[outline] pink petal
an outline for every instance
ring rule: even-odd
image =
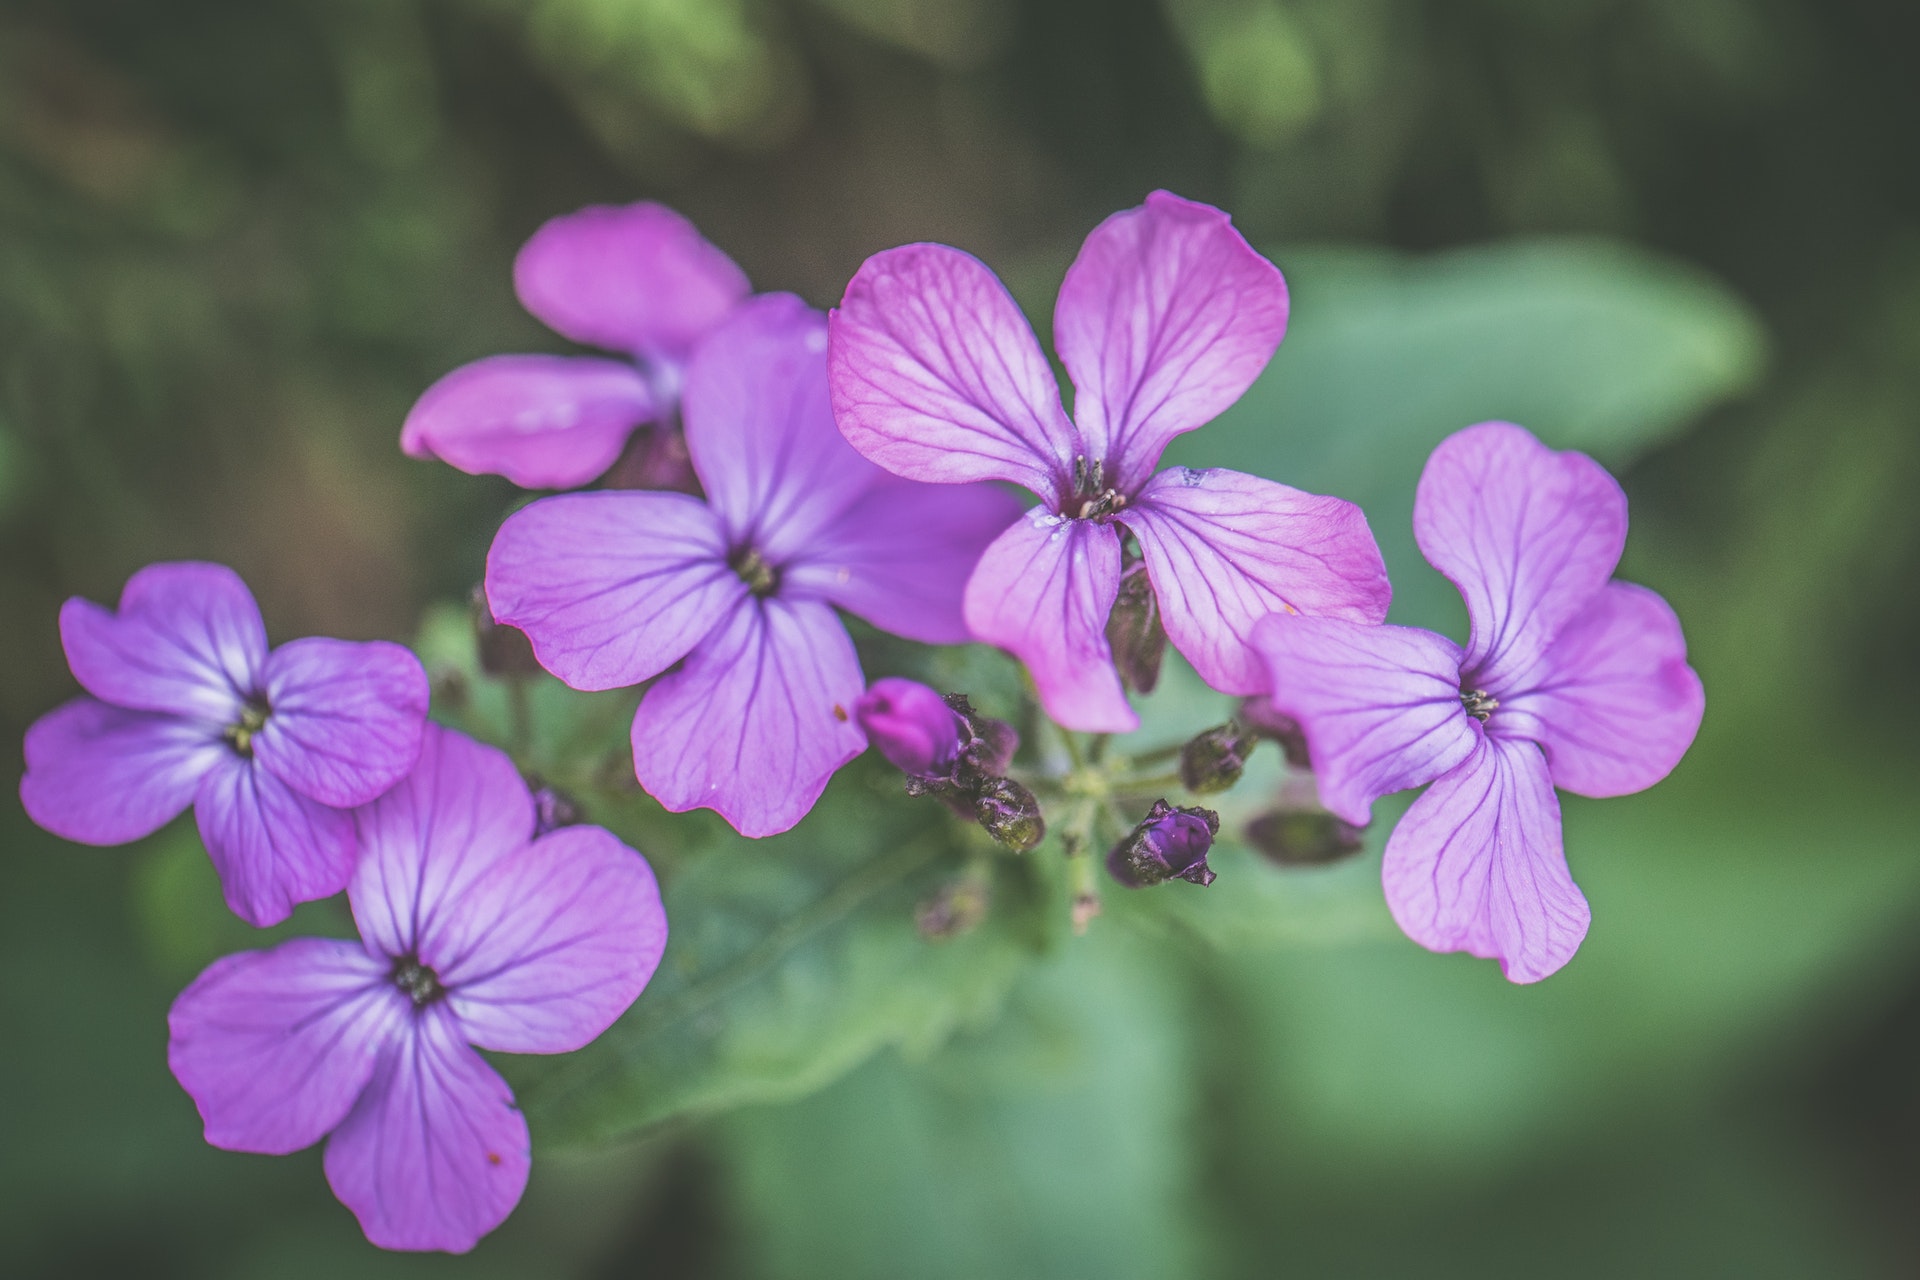
[[[1358,827],[1371,821],[1371,804],[1379,797],[1430,781],[1458,765],[1473,752],[1478,734],[1461,701],[1458,676],[1459,648],[1448,639],[1422,630],[1393,626],[1363,626],[1340,620],[1302,617],[1275,613],[1255,628],[1254,639],[1271,675],[1270,706],[1299,722],[1307,742],[1321,802],[1332,814]]]
[[[1157,474],[1121,516],[1139,541],[1170,640],[1214,689],[1247,696],[1267,689],[1266,669],[1252,646],[1253,625],[1271,613],[1282,612],[1372,624],[1383,621],[1392,595],[1384,564],[1361,509],[1345,500],[1308,494],[1273,482],[1229,470],[1174,467]]]
[[[879,253],[863,263],[831,318],[830,375],[834,411],[841,430],[856,449],[885,468],[912,479],[943,483],[996,479],[1016,482],[1051,501],[1073,480],[1075,459],[1088,451],[1061,406],[1057,381],[1019,308],[991,271],[970,255],[942,245],[914,244]]]
[[[127,582],[116,613],[78,597],[67,600],[60,613],[62,639],[71,668],[83,687],[104,701],[133,710],[170,712],[226,724],[236,719],[242,700],[254,692],[268,651],[264,627],[252,596],[239,576],[224,565],[197,562],[150,564]]]
[[[575,826],[558,829],[494,865],[464,897],[457,917],[451,915],[420,958],[439,975],[466,1039],[486,1049],[518,1053],[559,1053],[581,1048],[600,1034],[636,1000],[657,967],[667,939],[667,922],[652,871],[644,858],[601,827]]]
[[[341,891],[353,873],[356,849],[352,814],[301,795],[256,761],[229,754],[203,777],[194,805],[200,834],[221,880],[223,893],[231,910],[252,925],[264,927],[283,921],[297,903],[329,897]]]
[[[1130,732],[1139,723],[1120,685],[1104,630],[1118,590],[1121,555],[1119,534],[1111,525],[1056,516],[1043,507],[1035,507],[990,545],[970,579],[965,596],[965,618],[977,638],[1011,651],[1027,665],[1048,715],[1065,728],[1090,732]]]
[[[526,1124],[505,1081],[461,1040],[456,1019],[444,1004],[426,1007],[412,1018],[409,1031],[390,1046],[355,1106],[328,1142],[324,1162],[328,1181],[337,1197],[355,1214],[369,1241],[385,1249],[466,1252],[510,1214],[524,1191],[530,1164],[530,1143]]]
[[[361,853],[348,890],[355,920],[370,952],[391,958],[432,951],[440,928],[458,929],[461,901],[496,863],[526,848],[535,830],[535,811],[530,791],[506,753],[431,723],[427,725],[417,765],[407,778],[355,814]]]
[[[633,685],[660,673],[686,654],[746,593],[746,586],[726,561],[730,549],[710,508],[696,499],[678,493],[601,491],[544,498],[511,515],[498,531],[488,555],[485,590],[496,620],[525,631],[542,666],[576,689],[599,690]]]
[[[1545,751],[1556,786],[1595,798],[1625,795],[1653,786],[1670,772],[1691,744],[1704,714],[1704,692],[1698,676],[1688,664],[1679,619],[1657,592],[1616,580],[1608,584],[1557,636],[1536,668],[1518,679],[1523,692],[1504,694],[1488,726],[1490,733],[1535,739]]]
[[[1589,906],[1568,872],[1562,845],[1560,813],[1544,757],[1532,743],[1485,736],[1469,759],[1439,778],[1404,815],[1388,840],[1382,874],[1387,900],[1396,920],[1411,939],[1436,952],[1462,951],[1500,961],[1504,976],[1515,982],[1536,982],[1561,968],[1575,953],[1588,930]]]
[[[582,344],[668,361],[679,361],[749,293],[749,281],[729,257],[704,239],[687,219],[660,204],[641,202],[624,206],[591,206],[546,222],[525,244],[514,261],[514,285],[524,307],[557,332]]]
[[[325,638],[306,638],[283,645],[270,654],[265,667],[266,693],[271,709],[266,726],[251,738],[257,760],[305,796],[336,807],[354,807],[377,797],[410,771],[418,755],[429,702],[429,683],[420,661],[406,647],[386,642],[350,642]]]
[[[1429,459],[1417,489],[1414,519],[1415,536],[1425,557],[1454,583],[1466,600],[1472,626],[1464,670],[1468,684],[1498,693],[1517,672],[1532,667],[1560,629],[1607,583],[1623,549],[1627,526],[1625,494],[1603,468],[1583,454],[1553,452],[1521,427],[1495,421],[1464,429],[1441,443]]]
[[[712,807],[745,836],[761,837],[787,830],[807,814],[835,771],[863,749],[865,740],[850,714],[865,685],[858,660],[842,624],[829,606],[818,601],[769,598],[746,601],[690,655],[684,667],[655,684],[639,708],[631,730],[635,770],[640,784],[671,812]]]
[[[1207,423],[1240,398],[1265,367],[1285,334],[1289,309],[1288,291],[1280,271],[1251,248],[1221,210],[1156,190],[1142,206],[1111,215],[1089,235],[1061,287],[1054,318],[1056,348],[1076,387],[1075,418],[1095,457],[1106,460],[1108,481],[1129,493],[1146,481],[1172,437]]]
[[[229,955],[210,966],[176,999],[169,1014],[168,1066],[201,1112],[209,1144],[231,1150],[283,1155],[312,1145],[341,1122],[366,1086],[384,1049],[397,1038],[410,1015],[409,1002],[388,980],[387,966],[348,940],[301,938],[268,950]]]
[[[657,398],[638,369],[629,363],[593,357],[505,355],[483,359],[454,370],[437,381],[418,400],[403,423],[401,445],[408,456],[439,459],[467,473],[500,475],[527,489],[582,487],[611,467],[635,427],[658,416]]]
[[[119,845],[152,833],[192,804],[203,776],[232,753],[208,725],[172,716],[122,710],[83,696],[62,705],[33,723],[25,738],[26,773],[19,787],[25,812],[41,827],[68,840],[91,845]]]
[[[972,638],[961,609],[966,583],[987,547],[1021,517],[1020,503],[1008,491],[989,484],[935,486],[884,476],[866,495],[816,536],[811,547],[783,571],[783,592],[816,594],[892,633],[931,644],[959,644]]]

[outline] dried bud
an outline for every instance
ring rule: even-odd
[[[1249,699],[1242,704],[1239,719],[1257,734],[1275,741],[1282,747],[1288,766],[1298,770],[1307,770],[1311,768],[1307,744],[1301,726],[1294,718],[1278,710],[1267,695],[1260,695]]]
[[[547,785],[536,785],[533,794],[536,815],[535,838],[561,828],[582,823],[585,815],[578,803],[567,793]]]
[[[1200,807],[1173,807],[1163,799],[1155,802],[1145,819],[1107,855],[1107,868],[1116,880],[1127,887],[1144,887],[1177,877],[1202,886],[1210,884],[1216,876],[1205,860],[1220,826],[1216,812]]]
[[[931,939],[941,939],[965,934],[980,924],[986,917],[990,893],[989,882],[983,878],[966,877],[947,885],[931,898],[919,904],[915,914],[916,925],[922,936]]]
[[[1017,852],[1025,852],[1038,844],[1045,834],[1045,822],[1036,798],[1025,786],[1009,778],[997,777],[984,780],[973,795],[973,812],[977,821],[999,843]]]
[[[1003,774],[1010,764],[1019,743],[1018,733],[1007,722],[987,717],[976,712],[964,694],[948,694],[945,701],[963,723],[962,765],[976,775],[993,776]]]
[[[485,674],[498,678],[523,678],[538,674],[541,670],[528,637],[518,628],[495,623],[482,586],[476,585],[470,595],[470,614],[475,634],[479,665]]]
[[[1313,866],[1330,864],[1357,853],[1363,846],[1363,831],[1325,811],[1306,809],[1297,810],[1281,809],[1259,816],[1249,823],[1246,832],[1248,842],[1272,861],[1284,866]]]
[[[960,754],[962,722],[939,693],[926,685],[896,677],[888,677],[875,681],[855,703],[854,715],[873,746],[890,762],[913,778],[950,778]]]
[[[1241,778],[1248,756],[1257,744],[1258,737],[1235,721],[1205,731],[1183,745],[1180,757],[1180,773],[1183,784],[1193,793],[1202,794],[1228,790]]]
[[[1149,693],[1156,687],[1167,643],[1156,597],[1143,561],[1134,561],[1123,573],[1116,598],[1107,623],[1106,635],[1115,664],[1125,685],[1140,693]]]

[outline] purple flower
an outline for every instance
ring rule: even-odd
[[[350,810],[382,794],[414,767],[430,692],[418,658],[400,645],[306,637],[269,651],[260,612],[243,581],[224,565],[188,562],[150,565],[128,580],[116,613],[81,598],[68,599],[59,618],[70,669],[88,693],[43,716],[26,734],[22,803],[36,823],[64,838],[92,845],[121,844],[148,835],[191,805],[230,907],[251,925],[266,926],[286,918],[295,903],[337,894],[352,875],[356,847]]]
[[[702,238],[686,218],[658,204],[643,202],[622,207],[594,206],[546,222],[515,258],[514,281],[521,304],[555,331],[575,342],[621,353],[622,359],[541,355],[504,355],[485,358],[448,373],[422,395],[403,424],[401,446],[410,456],[440,459],[470,474],[500,474],[524,488],[570,488],[585,485],[613,465],[637,425],[674,420],[684,368],[696,344],[730,314],[750,291],[746,277],[726,255]]]
[[[962,746],[960,718],[937,691],[921,683],[897,677],[886,677],[874,682],[855,704],[854,715],[870,742],[889,762],[910,776],[950,774],[958,760]]]
[[[856,449],[899,475],[930,482],[1005,480],[1025,486],[1043,500],[989,547],[966,587],[965,618],[977,636],[1014,652],[1029,666],[1048,714],[1066,728],[1128,732],[1138,725],[1115,670],[1106,630],[1122,571],[1122,528],[1139,542],[1170,640],[1215,688],[1241,694],[1260,692],[1266,679],[1248,639],[1258,618],[1281,610],[1375,624],[1385,616],[1390,593],[1379,553],[1359,508],[1230,470],[1154,469],[1170,439],[1207,422],[1239,398],[1270,359],[1286,328],[1289,298],[1279,271],[1251,249],[1219,210],[1156,191],[1143,206],[1113,215],[1092,232],[1064,280],[1055,311],[1055,346],[1076,388],[1074,420],[1065,414],[1052,370],[1010,295],[979,260],[943,245],[909,244],[866,261],[832,318],[831,385],[839,426]]]
[[[308,938],[224,958],[211,966],[176,1000],[169,1017],[171,1070],[200,1110],[209,1144],[232,1150],[284,1155],[330,1136],[324,1159],[328,1181],[374,1244],[393,1249],[465,1251],[506,1218],[520,1198],[529,1168],[528,1129],[507,1084],[470,1046],[508,1053],[557,1053],[577,1049],[595,1038],[633,1002],[658,966],[668,930],[647,861],[599,827],[570,826],[533,839],[536,813],[529,791],[505,754],[437,726],[428,731],[416,772],[357,816],[365,853],[347,891],[363,942]]]
[[[866,746],[852,711],[866,683],[836,605],[896,634],[935,644],[969,639],[959,605],[962,586],[982,550],[1016,510],[1009,496],[987,486],[941,488],[900,481],[857,455],[835,429],[826,390],[825,319],[791,295],[765,295],[745,305],[703,344],[688,370],[685,399],[686,440],[708,501],[674,493],[599,490],[535,501],[505,521],[489,554],[485,588],[496,619],[526,631],[542,666],[576,689],[611,689],[655,678],[632,724],[633,761],[639,782],[669,810],[714,807],[745,835],[760,836],[786,830],[807,813],[834,771]]]
[[[1384,882],[1389,905],[1407,935],[1430,949],[1497,958],[1512,981],[1538,981],[1567,963],[1586,934],[1590,912],[1565,863],[1555,786],[1592,798],[1624,795],[1653,785],[1676,765],[1695,735],[1703,712],[1703,687],[1689,665],[1678,619],[1658,594],[1611,578],[1625,541],[1625,496],[1604,469],[1583,454],[1553,452],[1520,427],[1488,422],[1450,436],[1431,456],[1417,490],[1414,529],[1424,556],[1462,591],[1472,623],[1468,647],[1424,630],[1279,615],[1260,624],[1256,637],[1273,675],[1272,705],[1304,728],[1322,802],[1336,817],[1363,827],[1378,796],[1432,782],[1400,821],[1385,849]]]

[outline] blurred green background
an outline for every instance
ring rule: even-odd
[[[1710,706],[1696,750],[1665,785],[1636,799],[1566,803],[1568,850],[1596,919],[1581,955],[1541,987],[1508,987],[1489,963],[1427,955],[1397,936],[1378,902],[1377,851],[1329,870],[1279,870],[1229,843],[1214,888],[1117,897],[1084,940],[922,942],[883,892],[857,939],[820,927],[706,1011],[672,986],[602,1059],[626,1063],[623,1123],[654,1121],[639,1140],[563,1148],[605,1115],[529,1106],[541,1152],[521,1211],[467,1259],[379,1256],[325,1189],[317,1152],[277,1160],[211,1151],[164,1063],[166,1004],[204,962],[254,940],[222,915],[189,825],[127,850],[78,850],[0,813],[0,1268],[13,1275],[272,1276],[1910,1276],[1920,1265],[1920,841],[1920,275],[1920,13],[1886,0],[0,0],[0,748],[14,777],[25,726],[72,692],[54,622],[66,595],[111,600],[138,565],[178,556],[227,560],[253,584],[273,635],[418,636],[431,604],[465,598],[511,490],[398,455],[397,428],[414,395],[456,363],[500,350],[561,350],[512,300],[511,253],[541,220],[587,202],[656,197],[684,210],[754,278],[828,306],[866,254],[912,239],[947,240],[988,259],[1044,328],[1054,286],[1088,227],[1158,185],[1225,206],[1294,284],[1293,333],[1249,400],[1177,447],[1176,461],[1237,466],[1363,502],[1394,568],[1398,619],[1458,626],[1458,608],[1414,558],[1405,528],[1420,460],[1451,429],[1504,415],[1620,469],[1635,512],[1625,574],[1663,590],[1684,618]],[[860,830],[880,772],[854,770],[768,866],[891,838]],[[641,1032],[677,1019],[707,1056],[696,1088]]]

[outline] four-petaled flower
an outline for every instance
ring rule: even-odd
[[[572,488],[584,485],[612,467],[636,426],[658,422],[671,435],[684,369],[694,347],[748,295],[749,283],[738,267],[679,214],[658,204],[643,202],[621,207],[594,206],[548,221],[524,245],[514,263],[514,285],[524,307],[566,339],[628,356],[622,360],[586,356],[506,355],[487,357],[446,374],[422,395],[403,424],[401,446],[410,456],[440,459],[470,474],[499,474],[526,489]],[[675,487],[672,476],[639,477],[649,487]]]
[[[149,565],[128,580],[116,613],[76,596],[59,614],[62,639],[72,671],[87,693],[40,718],[26,734],[22,803],[35,822],[64,838],[96,846],[126,843],[151,833],[191,805],[231,909],[257,927],[282,921],[298,902],[331,896],[345,887],[355,862],[352,807],[371,801],[407,774],[419,751],[429,694],[426,674],[412,652],[396,644],[305,637],[269,651],[261,614],[243,581],[225,565],[188,562]]]
[[[528,789],[504,753],[434,726],[412,776],[357,815],[365,853],[347,892],[363,942],[308,938],[222,958],[178,997],[170,1014],[169,1066],[200,1110],[208,1143],[232,1150],[284,1155],[330,1137],[323,1162],[329,1183],[377,1246],[465,1252],[509,1215],[521,1196],[529,1169],[529,1132],[508,1085],[470,1046],[511,1053],[560,1053],[584,1046],[615,1020],[643,990],[661,958],[668,930],[652,871],[643,858],[600,827],[570,826],[534,838],[536,812]]]
[[[682,664],[651,686],[632,723],[633,764],[640,783],[671,811],[710,806],[750,837],[783,832],[807,813],[835,771],[866,745],[852,713],[865,681],[836,605],[896,634],[933,644],[968,640],[960,605],[961,588],[983,549],[1018,510],[1009,496],[989,486],[925,486],[898,479],[858,456],[835,429],[826,388],[825,319],[791,295],[763,295],[744,306],[703,344],[688,369],[684,400],[687,445],[708,501],[671,492],[601,491],[554,496],[531,504],[504,522],[487,557],[486,592],[495,618],[526,631],[542,666],[576,689],[609,689],[641,683]]]
[[[1689,665],[1678,620],[1659,594],[1611,579],[1627,534],[1626,497],[1602,467],[1579,453],[1555,453],[1516,425],[1488,422],[1450,436],[1431,456],[1417,490],[1414,529],[1423,554],[1461,590],[1472,622],[1468,647],[1424,630],[1278,615],[1260,625],[1256,640],[1272,667],[1272,706],[1298,720],[1304,731],[1324,807],[1349,823],[1364,825],[1376,797],[1430,782],[1387,841],[1383,878],[1389,906],[1407,935],[1430,949],[1497,958],[1512,981],[1538,981],[1567,963],[1586,934],[1590,912],[1565,863],[1555,786],[1590,797],[1619,796],[1653,786],[1675,766],[1695,736],[1703,711],[1703,686]]]
[[[1043,500],[989,547],[966,587],[965,618],[976,636],[1012,651],[1028,665],[1049,716],[1070,729],[1125,732],[1136,727],[1104,634],[1122,575],[1123,527],[1138,542],[1171,641],[1215,689],[1238,694],[1260,693],[1266,679],[1250,643],[1254,623],[1275,610],[1378,624],[1390,602],[1384,564],[1358,507],[1223,468],[1154,470],[1172,437],[1205,424],[1238,399],[1268,362],[1286,330],[1289,297],[1279,270],[1251,249],[1221,211],[1156,191],[1143,206],[1113,215],[1090,234],[1061,287],[1054,317],[1056,349],[1075,386],[1074,418],[1067,418],[1053,373],[1010,294],[978,259],[946,246],[917,243],[878,254],[861,266],[831,322],[831,387],[839,426],[856,449],[899,475],[930,482],[1001,480],[1021,484]]]

